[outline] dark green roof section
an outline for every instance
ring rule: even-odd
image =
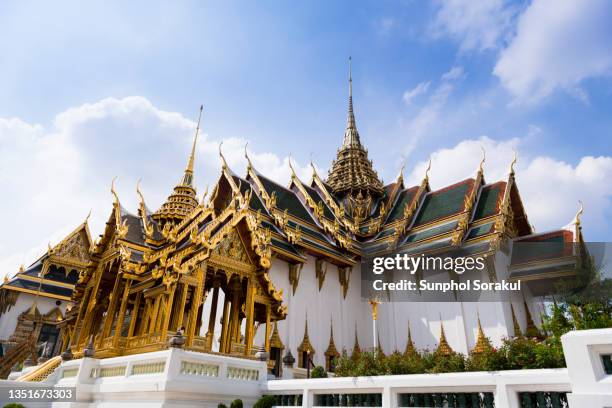
[[[473,179],[469,179],[440,190],[427,194],[415,221],[415,226],[422,225],[457,213],[463,210],[465,198],[473,183]]]
[[[418,191],[418,187],[413,187],[403,191],[399,194],[395,204],[392,209],[387,219],[387,223],[393,222],[402,218],[404,211],[405,207],[410,204]]]
[[[458,221],[454,221],[452,222],[440,225],[421,231],[413,233],[407,236],[403,243],[410,243],[422,241],[435,236],[449,232],[453,230],[457,227]]]
[[[303,258],[303,257],[294,247],[294,246],[289,243],[288,242],[279,240],[275,238],[272,238],[271,242],[272,246],[281,250],[285,252],[287,252],[297,257]]]
[[[321,251],[336,255],[336,256],[344,258],[347,258],[347,255],[340,252],[334,249],[327,247],[309,239],[303,239],[303,241],[307,243],[311,246],[315,247],[321,250]]]
[[[258,176],[262,183],[267,193],[270,195],[274,192],[276,193],[276,205],[279,209],[283,210],[287,209],[290,214],[303,220],[314,224],[314,221],[302,203],[294,192],[270,180],[263,176],[258,174]]]
[[[390,236],[394,234],[395,232],[395,228],[389,228],[378,233],[374,239],[378,239]]]
[[[334,220],[335,216],[327,204],[320,195],[318,191],[304,184],[303,185],[307,192],[312,198],[318,206],[319,201],[323,203],[324,216],[330,220]]]
[[[493,215],[497,213],[497,208],[500,194],[503,194],[505,182],[499,182],[494,184],[485,186],[482,189],[474,215],[474,220],[481,219]]]
[[[32,281],[25,279],[18,278],[10,281],[6,286],[11,287],[20,288],[32,291],[38,291],[40,285],[40,292],[50,294],[67,297],[71,297],[72,293],[72,289],[61,286],[56,286],[48,284],[39,284],[39,282]]]
[[[468,232],[466,239],[471,239],[479,237],[490,233],[493,232],[494,228],[494,222],[490,222],[476,227],[471,228]]]

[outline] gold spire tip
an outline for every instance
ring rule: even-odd
[[[114,204],[119,205],[119,198],[117,193],[115,189],[115,182],[117,178],[117,176],[114,176],[111,182],[111,193],[113,194],[114,198]]]
[[[510,165],[510,174],[513,175],[514,175],[515,171],[514,172],[514,167],[517,161],[517,152],[514,148],[513,153],[514,151],[513,159]]]

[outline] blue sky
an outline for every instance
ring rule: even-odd
[[[581,199],[585,204],[585,233],[590,240],[610,240],[611,225],[612,125],[612,29],[606,20],[612,13],[612,4],[606,1],[542,0],[522,2],[453,0],[446,2],[392,1],[336,2],[87,2],[1,2],[0,9],[0,182],[5,198],[0,207],[8,219],[0,245],[0,274],[11,273],[21,262],[26,264],[78,224],[92,207],[92,228],[97,236],[110,210],[109,180],[118,175],[118,190],[125,206],[136,210],[135,181],[141,178],[149,207],[156,208],[177,181],[184,166],[199,103],[204,103],[203,140],[199,147],[196,178],[200,192],[218,176],[217,144],[223,141],[231,167],[243,174],[242,147],[247,141],[256,166],[283,181],[288,175],[287,156],[291,153],[304,180],[310,177],[307,164],[311,157],[324,174],[341,142],[346,115],[348,55],[353,57],[354,96],[358,128],[379,173],[387,182],[395,177],[405,158],[407,180],[420,181],[428,156],[433,158],[432,183],[435,189],[473,174],[480,159],[480,147],[487,149],[486,180],[504,179],[514,149],[519,155],[517,180],[531,220],[538,231],[561,227],[570,222]]]

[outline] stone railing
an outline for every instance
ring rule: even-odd
[[[343,378],[309,379],[300,378],[305,370],[285,368],[285,372],[294,372],[296,379],[266,381],[263,394],[275,395],[278,406],[299,406],[308,407],[331,406],[366,406],[387,408],[429,406],[450,406],[512,408],[587,408],[612,407],[612,329],[602,329],[570,332],[562,337],[564,352],[568,368],[485,372],[409,375]]]

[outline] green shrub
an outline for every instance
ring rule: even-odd
[[[230,408],[243,408],[243,403],[241,399],[236,399],[230,404]]]
[[[271,408],[276,405],[276,400],[274,396],[270,395],[265,395],[260,398],[257,401],[254,405],[253,408]]]
[[[227,408],[227,406],[225,404],[221,403],[219,403],[217,408]]]
[[[483,352],[471,352],[466,360],[465,365],[466,371],[496,371],[503,370],[507,365],[505,357],[503,353],[493,347],[487,347]]]
[[[3,408],[25,408],[25,406],[21,404],[17,403],[10,403],[5,405],[4,404]]]
[[[320,366],[317,366],[311,370],[310,375],[311,378],[327,378],[327,373],[324,367]]]
[[[427,371],[431,373],[438,373],[461,372],[465,371],[465,357],[461,354],[456,352],[452,352],[449,354],[433,353],[431,354],[432,358],[432,365]]]

